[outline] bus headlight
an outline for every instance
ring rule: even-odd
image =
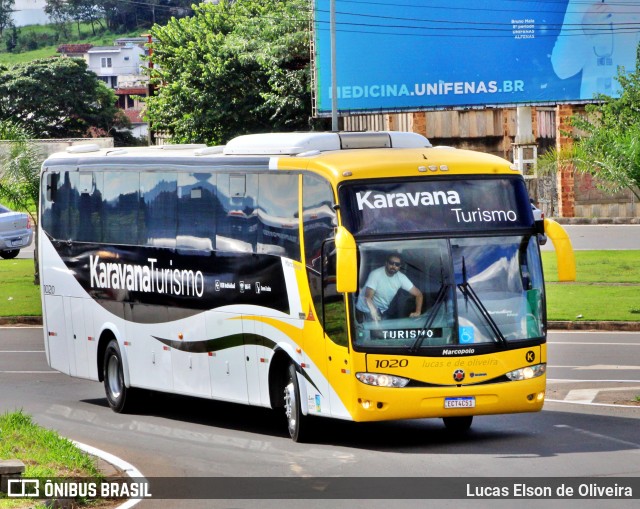
[[[539,365],[529,366],[514,370],[510,372],[506,373],[507,378],[513,381],[526,380],[538,377],[542,375],[546,372],[546,364],[537,364]]]
[[[394,387],[399,388],[404,387],[409,383],[410,379],[392,375],[384,374],[368,373],[358,372],[355,377],[361,382],[368,385],[384,387]]]

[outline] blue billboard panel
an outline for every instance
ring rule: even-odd
[[[336,0],[336,55],[338,108],[339,112],[390,111],[490,105],[551,103],[591,100],[598,93],[616,96],[619,91],[615,77],[621,65],[628,71],[635,70],[637,48],[640,41],[640,2],[636,0],[403,0],[396,2],[389,0]],[[316,44],[316,109],[321,116],[331,112],[330,0],[316,0],[314,21]]]

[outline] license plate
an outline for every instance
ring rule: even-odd
[[[445,398],[444,404],[444,408],[471,408],[475,407],[475,397],[456,397],[454,398]]]
[[[20,239],[12,241],[12,247],[18,247],[23,245],[24,243],[24,239]]]

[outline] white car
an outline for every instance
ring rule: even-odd
[[[6,259],[14,258],[19,254],[20,249],[28,247],[33,241],[33,231],[31,218],[29,214],[13,211],[6,207],[0,204],[0,257]]]

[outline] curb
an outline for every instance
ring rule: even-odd
[[[549,321],[547,326],[548,330],[568,330],[587,331],[591,330],[596,331],[627,332],[636,332],[640,331],[640,322],[608,321]]]
[[[103,461],[114,467],[131,478],[146,479],[144,475],[135,467],[129,463],[114,455],[89,445],[72,440],[72,443],[81,450],[91,455],[99,458]],[[136,498],[132,498],[115,507],[115,509],[128,509],[133,507],[139,503],[142,499]]]
[[[550,218],[560,224],[567,225],[640,225],[640,218],[636,217],[622,217],[600,218],[577,217],[569,218],[557,217],[559,218]]]
[[[13,317],[0,317],[0,326],[28,326],[43,325],[42,316],[15,316]]]

